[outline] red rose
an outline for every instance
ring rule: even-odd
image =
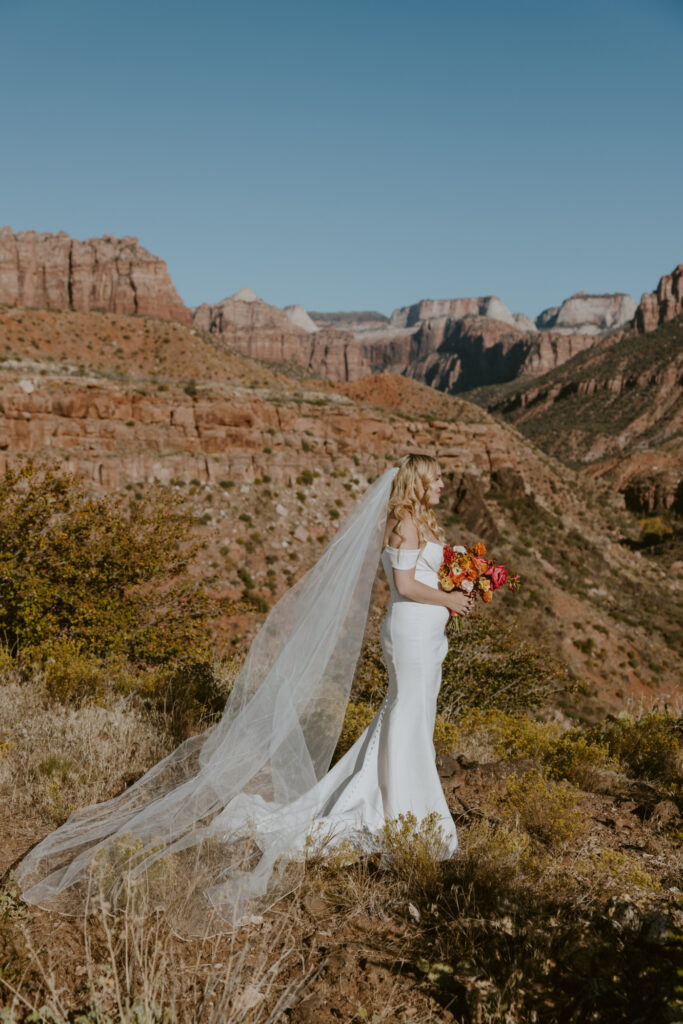
[[[506,584],[508,576],[507,568],[503,565],[494,565],[486,574],[490,576],[493,588],[498,589]]]

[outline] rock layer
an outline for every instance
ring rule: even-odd
[[[140,246],[138,239],[130,236],[119,239],[109,235],[84,241],[73,240],[67,233],[50,234],[26,231],[15,234],[10,227],[0,229],[0,302],[4,304],[85,311],[95,309],[116,313],[146,315],[187,324],[191,323],[191,314],[176,292],[164,261]]]
[[[245,356],[265,361],[298,365],[311,373],[332,381],[344,381],[355,380],[374,371],[365,348],[350,332],[318,327],[301,306],[291,306],[284,310],[266,303],[250,290],[243,290],[215,305],[202,304],[193,311],[194,325]]]
[[[415,304],[394,310],[390,319],[391,326],[399,328],[415,326],[425,321],[441,317],[453,320],[461,319],[466,316],[481,316],[516,326],[513,315],[505,304],[495,296],[439,300],[424,299]]]
[[[551,307],[543,311],[536,319],[536,326],[542,330],[553,330],[559,333],[599,334],[603,331],[616,329],[629,323],[633,317],[636,309],[636,304],[630,295],[619,293],[595,295],[579,291],[567,299],[558,307]]]
[[[679,264],[672,273],[661,277],[656,291],[651,293],[644,293],[634,316],[633,325],[639,333],[646,333],[654,329],[658,326],[683,314],[683,264]]]

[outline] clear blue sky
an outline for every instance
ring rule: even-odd
[[[165,260],[186,303],[215,302],[246,284],[274,305],[300,303],[313,310],[390,309],[424,298],[496,294],[514,310],[533,315],[577,291],[627,291],[638,298],[683,259],[683,8],[681,0],[490,1],[434,0],[278,0],[162,0],[0,0],[0,222],[19,230],[66,231],[76,237],[131,234]]]

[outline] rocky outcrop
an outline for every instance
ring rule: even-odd
[[[536,327],[541,330],[553,330],[558,333],[588,335],[619,328],[630,322],[636,310],[636,304],[630,295],[621,293],[594,295],[579,291],[567,299],[558,307],[551,307],[543,311],[536,319]]]
[[[319,329],[318,325],[313,321],[302,305],[290,305],[284,307],[284,311],[291,323],[296,327],[308,333],[314,333]]]
[[[437,300],[424,299],[415,304],[394,310],[390,319],[391,326],[398,328],[412,327],[436,318],[461,319],[466,316],[478,316],[496,320],[516,327],[513,315],[504,303],[494,295],[486,297]]]
[[[679,264],[671,274],[663,276],[660,280],[656,291],[652,293],[644,293],[633,319],[633,325],[639,333],[646,333],[654,329],[658,326],[683,314],[683,264]]]
[[[85,311],[95,309],[116,313],[145,315],[187,324],[191,323],[191,314],[176,292],[164,261],[145,250],[136,237],[128,236],[120,239],[110,235],[79,242],[63,232],[53,234],[26,231],[15,234],[10,227],[0,229],[0,303],[54,309]]]
[[[25,371],[24,378],[7,371],[0,373],[0,473],[24,454],[55,459],[106,488],[119,489],[132,481],[185,481],[218,482],[226,478],[248,483],[268,474],[274,486],[289,484],[312,462],[309,450],[315,450],[315,465],[320,471],[355,470],[361,455],[366,473],[384,470],[387,452],[403,452],[420,446],[439,456],[446,471],[479,475],[510,466],[530,480],[544,486],[542,464],[520,444],[512,432],[492,421],[479,409],[473,416],[464,402],[464,414],[448,420],[390,419],[385,411],[358,404],[341,395],[319,390],[293,397],[284,391],[272,396],[225,384],[214,384],[190,395],[180,390],[146,395],[134,387],[96,377],[76,379]],[[416,386],[397,378],[404,392]],[[305,432],[310,447],[303,451],[300,438]]]
[[[318,328],[301,306],[290,306],[284,310],[263,301],[250,289],[243,289],[213,306],[204,303],[193,311],[194,326],[208,333],[234,350],[252,358],[266,361],[300,366],[310,373],[334,381],[354,380],[373,372],[366,348],[358,342],[350,332],[327,328]]]

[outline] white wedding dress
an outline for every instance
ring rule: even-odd
[[[219,722],[190,738],[117,797],[73,812],[66,822],[29,851],[15,871],[25,902],[63,913],[83,913],[95,884],[112,906],[121,905],[132,885],[142,885],[155,904],[171,912],[181,935],[229,931],[247,914],[270,906],[296,885],[304,861],[318,837],[333,845],[346,839],[361,852],[381,849],[384,822],[411,811],[418,821],[435,811],[443,836],[442,856],[451,857],[457,849],[457,834],[436,772],[433,730],[446,643],[447,608],[403,599],[396,591],[392,569],[415,569],[415,579],[436,590],[442,547],[432,540],[414,552],[383,546],[388,501],[396,469],[392,468],[371,485],[342,524],[315,565],[274,606],[253,641]],[[330,762],[339,736],[365,628],[379,554],[392,594],[380,635],[389,675],[388,693],[372,722],[348,752],[330,769]]]
[[[384,822],[412,812],[418,822],[435,812],[442,837],[440,856],[444,859],[455,854],[458,846],[456,827],[447,805],[436,767],[433,735],[442,664],[448,649],[445,628],[450,612],[443,606],[420,603],[401,597],[396,588],[392,569],[415,569],[415,580],[437,590],[443,545],[429,540],[421,549],[409,550],[385,546],[381,559],[390,587],[391,599],[379,634],[389,676],[388,691],[372,722],[339,761],[299,799],[278,808],[258,796],[240,794],[212,824],[219,827],[222,819],[233,832],[238,826],[243,835],[278,836],[278,855],[285,853],[281,838],[289,832],[287,855],[294,859],[311,850],[311,840],[319,840],[321,849],[330,851],[344,841],[367,854],[381,849]]]
[[[415,580],[435,589],[439,588],[437,572],[442,560],[442,544],[430,540],[419,550],[396,549],[386,545],[382,554],[382,564],[390,585],[391,597],[380,635],[389,677],[387,693],[374,719],[355,743],[316,786],[317,817],[322,827],[332,831],[336,839],[352,835],[357,841],[364,832],[369,838],[381,832],[385,821],[411,812],[418,821],[435,812],[442,830],[444,854],[453,855],[457,849],[456,829],[445,799],[436,768],[433,735],[442,664],[448,649],[445,628],[450,612],[443,606],[420,603],[402,597],[396,590],[392,569],[406,570],[415,567]]]

